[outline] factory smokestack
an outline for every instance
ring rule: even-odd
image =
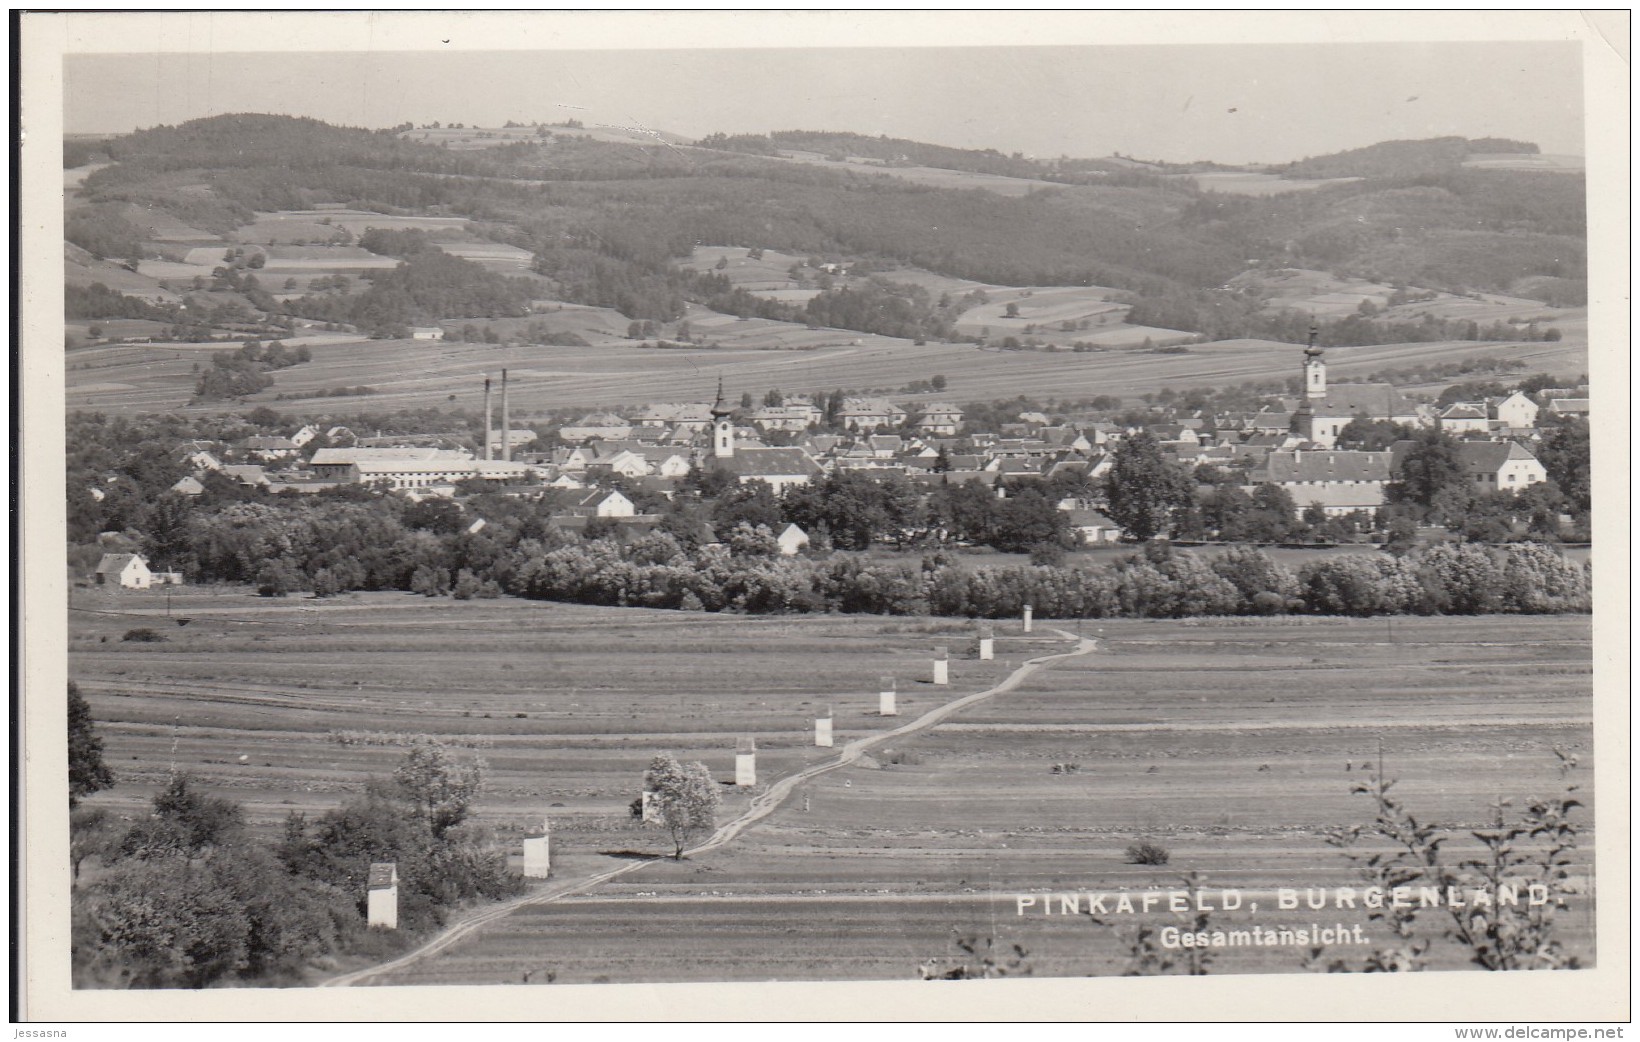
[[[483,460],[488,461],[492,460],[493,427],[492,396],[491,380],[487,377],[484,382],[484,429]]]
[[[502,429],[501,433],[502,455],[502,461],[510,461],[510,418],[508,398],[508,379],[507,370],[503,368],[501,378],[501,417]]]

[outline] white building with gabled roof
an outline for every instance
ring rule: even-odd
[[[153,577],[146,561],[141,555],[125,553],[107,553],[102,556],[95,570],[96,584],[131,589],[148,589],[153,583]]]

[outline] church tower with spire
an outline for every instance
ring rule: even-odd
[[[718,383],[717,398],[711,410],[713,437],[712,454],[714,459],[727,459],[734,457],[734,428],[732,420],[733,409],[726,405],[723,398],[723,386],[721,376]]]
[[[1327,397],[1326,380],[1326,369],[1322,349],[1316,345],[1318,329],[1313,322],[1309,332],[1309,341],[1304,353],[1305,394],[1307,399],[1320,399]]]

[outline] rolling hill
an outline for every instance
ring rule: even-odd
[[[1125,343],[1128,322],[1210,339],[1289,337],[1304,301],[1250,295],[1247,272],[1317,271],[1339,282],[1475,299],[1485,320],[1485,294],[1562,309],[1584,302],[1583,178],[1571,173],[1466,164],[1472,156],[1534,153],[1529,143],[1462,139],[1398,142],[1298,162],[1278,171],[1305,189],[1264,195],[1203,191],[1200,178],[1256,175],[1212,166],[1183,174],[1115,160],[1039,160],[859,135],[789,131],[761,139],[708,138],[694,146],[565,128],[499,133],[461,127],[463,148],[446,148],[405,131],[370,131],[281,116],[231,115],[146,130],[98,144],[110,161],[86,172],[72,200],[68,280],[178,306],[192,292],[228,293],[276,325],[301,316],[379,335],[426,323],[483,326],[541,303],[606,309],[629,321],[672,324],[693,316],[829,327],[919,341],[1013,336],[1068,346],[1082,324],[1119,326],[1085,334],[1088,343]],[[420,228],[449,259],[433,264],[399,252],[367,259],[355,245],[370,228]],[[784,271],[763,262],[752,280],[695,261],[702,243],[731,252],[741,262],[770,254],[794,259]],[[1330,333],[1334,345],[1407,339],[1364,311]],[[218,246],[231,270],[225,281],[203,266]],[[1411,329],[1412,340],[1451,339],[1452,328]],[[1019,319],[1000,309],[1012,293]]]

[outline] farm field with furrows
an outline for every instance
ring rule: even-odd
[[[740,343],[735,348],[653,349],[604,343],[589,347],[523,346],[511,348],[451,342],[360,340],[316,347],[312,362],[274,373],[275,386],[245,400],[247,409],[286,396],[278,408],[328,412],[365,403],[372,409],[481,405],[481,377],[509,367],[513,410],[528,411],[579,405],[617,407],[656,401],[703,399],[719,374],[730,388],[782,388],[793,392],[832,388],[894,390],[937,373],[947,376],[948,389],[939,393],[898,397],[964,402],[1021,395],[1068,399],[1104,394],[1136,396],[1162,385],[1182,389],[1285,379],[1291,372],[1295,346],[1256,339],[1190,345],[1185,353],[1163,354],[1113,348],[1087,353],[982,349],[970,344],[924,344],[839,330],[810,331],[792,324],[765,323],[830,346],[775,352]],[[220,404],[188,405],[197,376],[191,367],[200,357],[185,350],[157,350],[152,344],[99,348],[95,368],[73,369],[84,357],[83,349],[68,353],[67,406],[112,412],[217,411]],[[1517,360],[1525,371],[1587,371],[1586,343],[1569,337],[1559,342],[1494,343],[1465,341],[1338,348],[1328,352],[1329,373],[1334,381],[1361,379],[1381,369],[1500,355]],[[303,397],[363,384],[379,392],[365,399],[326,399],[302,405]],[[690,320],[705,336],[718,337],[710,321]],[[721,321],[725,329],[754,326],[726,316]]]
[[[1017,896],[1174,889],[1185,873],[1200,873],[1204,888],[1240,890],[1247,906],[1214,916],[1215,927],[1362,924],[1370,943],[1389,943],[1359,909],[1275,910],[1275,888],[1360,888],[1358,869],[1325,841],[1329,830],[1371,820],[1373,802],[1350,787],[1368,780],[1382,748],[1385,769],[1414,813],[1455,832],[1448,854],[1469,855],[1480,849],[1467,832],[1490,824],[1492,804],[1582,785],[1583,850],[1574,854],[1575,895],[1562,933],[1576,953],[1592,959],[1592,844],[1590,638],[1588,619],[1437,619],[1040,622],[1030,638],[1015,623],[999,626],[996,663],[954,657],[949,693],[901,685],[902,720],[993,681],[1025,657],[1072,650],[1056,629],[1101,633],[1098,651],[1060,661],[922,734],[889,740],[853,765],[804,781],[770,815],[719,850],[640,866],[583,894],[514,910],[428,957],[369,981],[394,984],[515,982],[549,968],[560,982],[911,978],[924,960],[952,955],[952,932],[1025,946],[1037,975],[1120,973],[1135,926],[1176,923],[1174,915],[1106,915],[1103,928],[1078,915],[1018,914]],[[555,828],[554,888],[621,865],[620,858],[585,852],[588,839],[608,850],[655,849],[644,833],[576,832],[591,821],[570,813]],[[1302,947],[1220,951],[1214,972],[1295,971]],[[760,782],[821,758],[798,729],[787,749],[760,738]],[[1131,865],[1124,852],[1135,841],[1157,842],[1172,853],[1167,866]],[[783,621],[786,633],[818,637],[845,619]],[[1462,968],[1462,955],[1438,944],[1432,960],[1443,968]],[[1566,780],[1556,770],[1556,746],[1580,761]],[[726,822],[745,804],[731,797],[718,818]],[[1356,959],[1367,950],[1342,947],[1328,954]],[[1438,909],[1421,920],[1438,933]]]
[[[70,623],[70,671],[92,704],[121,783],[94,801],[137,814],[176,763],[243,802],[254,825],[272,827],[290,811],[319,812],[360,791],[369,776],[389,774],[403,754],[402,737],[425,732],[474,749],[490,763],[490,784],[477,816],[506,830],[551,814],[569,832],[610,833],[614,849],[652,847],[658,839],[629,827],[626,810],[651,755],[667,750],[732,777],[735,738],[750,735],[759,743],[761,776],[772,780],[821,759],[812,742],[812,718],[833,706],[839,743],[892,725],[876,713],[880,676],[898,676],[902,716],[919,712],[1001,678],[1002,662],[972,663],[961,683],[939,690],[928,684],[932,648],[943,644],[960,656],[975,628],[965,621],[853,617],[795,620],[593,608],[508,600],[454,604],[399,594],[354,594],[331,601],[271,601],[245,593],[189,591],[166,598],[158,593],[113,597],[77,588]],[[165,643],[124,642],[120,636],[133,628],[153,628]]]

